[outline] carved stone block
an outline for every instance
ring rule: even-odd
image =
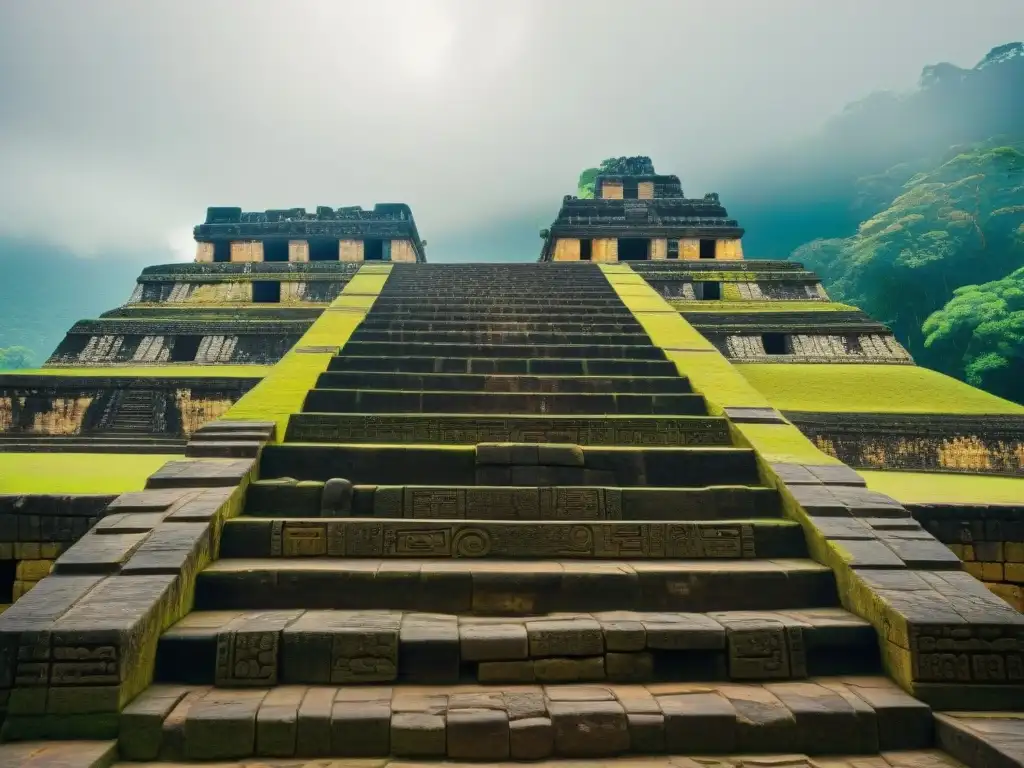
[[[275,631],[260,631],[228,630],[217,635],[215,683],[218,687],[233,687],[252,686],[259,687],[276,685],[278,681],[278,656],[280,644],[280,634]]]

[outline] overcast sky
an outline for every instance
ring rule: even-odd
[[[553,219],[563,194],[573,192],[578,171],[610,155],[649,153],[661,172],[677,172],[692,196],[715,189],[716,174],[765,147],[811,132],[846,103],[876,90],[913,88],[923,65],[944,60],[971,67],[993,46],[1024,37],[1024,1],[1015,0],[334,0],[0,0],[0,235],[51,241],[85,255],[102,256],[117,250],[192,253],[191,228],[211,205],[239,205],[246,209],[404,201],[411,205],[432,259],[445,260],[444,247],[463,233],[535,216],[542,225]]]

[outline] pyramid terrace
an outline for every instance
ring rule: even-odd
[[[446,763],[675,768],[797,766],[839,768],[1004,768],[1024,762],[1024,409],[916,365],[885,325],[830,299],[816,276],[795,262],[754,260],[740,247],[743,231],[714,194],[686,199],[677,176],[658,175],[645,157],[597,178],[594,199],[565,198],[535,263],[430,264],[408,206],[247,212],[213,207],[196,230],[196,262],[147,268],[125,305],[75,325],[42,369],[0,375],[0,584],[10,605],[0,616],[0,766],[418,766]]]

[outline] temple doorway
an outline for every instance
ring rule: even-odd
[[[716,241],[712,239],[701,239],[699,242],[699,259],[714,259],[716,255]]]
[[[289,245],[288,240],[265,240],[263,244],[264,258],[264,262],[287,262],[289,259]]]
[[[339,261],[339,240],[331,238],[312,238],[308,240],[309,246],[309,261]]]
[[[650,243],[650,238],[620,238],[618,241],[618,261],[640,261],[649,259]]]

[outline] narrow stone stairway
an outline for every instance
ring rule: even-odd
[[[124,711],[120,746],[124,759],[173,761],[259,758],[380,757],[489,761],[611,757],[634,754],[717,755],[760,754],[869,755],[931,746],[932,712],[882,676],[873,627],[840,608],[832,571],[809,558],[801,528],[783,517],[775,491],[760,486],[753,453],[731,444],[726,420],[708,415],[704,400],[653,345],[594,264],[427,265],[396,265],[366,319],[292,417],[284,444],[267,446],[243,515],[224,524],[219,559],[198,575],[194,611],[164,634],[158,647],[155,684]]]

